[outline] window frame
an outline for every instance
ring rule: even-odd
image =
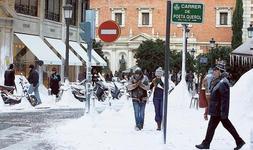
[[[216,27],[232,27],[232,8],[230,7],[216,7]],[[227,13],[227,24],[221,24],[221,14],[223,13]]]
[[[138,8],[138,27],[152,27],[153,25],[153,19],[152,21],[153,17],[151,16],[153,16],[152,12],[153,14],[153,8]],[[149,21],[148,19],[149,23],[148,25],[144,25],[143,22],[143,14],[144,14],[147,13],[149,14]]]
[[[45,14],[44,18],[52,21],[60,22],[61,20],[60,15],[61,17],[61,6],[62,6],[61,2],[62,4],[61,0],[45,0]],[[53,3],[53,12],[50,12],[49,7],[49,5],[52,3],[49,3],[49,1]],[[58,5],[58,9],[56,12],[56,5]],[[59,12],[57,15],[57,11]]]
[[[126,8],[111,8],[111,19],[115,21],[116,23],[116,18],[115,14],[121,14],[122,15],[121,18],[122,24],[119,24],[120,27],[125,27],[125,24],[126,20],[125,22],[126,16]]]
[[[37,0],[25,0],[27,1],[26,3],[22,3],[22,0],[15,0],[15,3],[14,8],[16,12],[22,14],[31,16],[38,17],[38,11],[39,3],[38,5],[39,1]],[[31,5],[34,3],[33,2],[37,5],[35,6]]]

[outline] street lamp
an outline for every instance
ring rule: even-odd
[[[215,42],[216,42],[213,37],[210,41],[211,53],[211,68],[213,65],[213,50],[215,46]]]
[[[68,79],[69,71],[69,27],[72,16],[72,5],[70,4],[65,4],[67,5],[63,6],[64,11],[64,15],[66,23],[66,42],[65,40],[66,47],[65,60],[64,67],[65,67],[64,71],[64,75],[65,79]]]
[[[196,51],[193,47],[190,52],[194,59],[194,54]]]
[[[248,38],[252,38],[253,36],[253,29],[252,24],[249,25],[251,26],[247,28],[248,32]]]

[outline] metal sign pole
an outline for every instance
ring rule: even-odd
[[[91,84],[92,77],[91,72],[91,57],[92,43],[93,45],[92,39],[88,44],[87,42],[88,47],[87,50],[88,62],[86,62],[87,71],[86,76],[87,77],[86,90],[87,94],[86,95],[87,100],[86,101],[86,106],[87,110],[86,113],[90,113],[90,109],[91,97],[91,91],[92,93]]]
[[[170,42],[170,29],[171,11],[171,1],[169,0],[167,2],[167,11],[166,28],[166,33],[165,50],[165,82],[164,95],[163,112],[163,130],[164,144],[166,144],[167,125],[167,112],[168,98],[169,82],[169,60]]]
[[[186,72],[185,67],[185,63],[186,59],[185,55],[186,51],[186,34],[187,24],[182,24],[183,28],[183,42],[182,57],[182,67],[181,76],[181,80],[185,80],[186,73],[185,70]]]

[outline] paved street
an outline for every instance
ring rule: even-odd
[[[0,149],[25,149],[45,149],[50,150],[55,148],[54,146],[49,144],[45,139],[38,140],[40,135],[43,131],[51,126],[56,123],[59,123],[64,120],[69,119],[80,118],[84,114],[83,109],[42,109],[34,112],[8,113],[0,113]]]

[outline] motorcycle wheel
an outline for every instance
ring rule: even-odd
[[[30,95],[29,97],[29,101],[30,103],[33,107],[37,105],[37,99],[34,95]]]

